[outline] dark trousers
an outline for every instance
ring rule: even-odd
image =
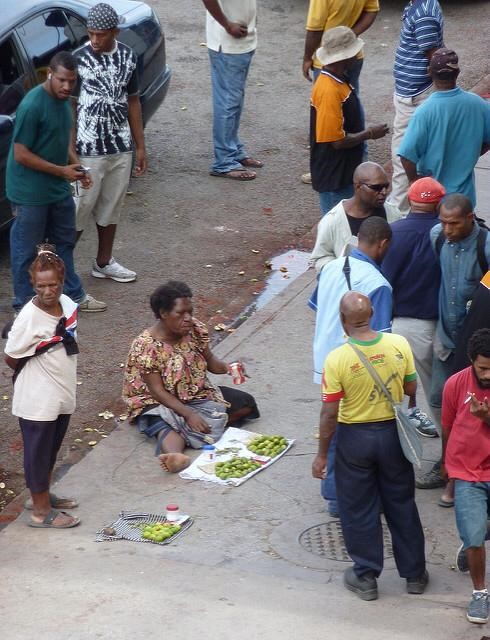
[[[53,470],[57,456],[68,427],[70,415],[61,413],[55,421],[35,421],[18,418],[23,438],[24,452],[24,467],[26,486],[34,493],[40,493],[49,490],[49,473]]]
[[[425,569],[424,535],[414,497],[415,489],[413,468],[403,455],[394,420],[376,423],[339,424],[337,428],[337,440],[335,472],[338,504],[343,534],[347,550],[354,563],[354,571],[359,576],[369,573],[379,576],[383,567],[383,548],[382,529],[379,510],[381,503],[391,535],[395,561],[400,577],[413,578],[421,576]]]

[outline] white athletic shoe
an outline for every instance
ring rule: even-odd
[[[118,282],[131,282],[136,280],[137,274],[133,271],[126,268],[117,262],[112,256],[109,264],[103,267],[99,267],[96,261],[94,259],[91,275],[97,278],[108,278]]]

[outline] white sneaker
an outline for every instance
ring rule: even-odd
[[[95,259],[94,261],[91,276],[98,278],[108,278],[118,282],[131,282],[136,280],[137,274],[118,263],[117,263],[112,256],[109,264],[103,267],[99,267]]]
[[[107,304],[101,301],[99,301],[94,298],[90,294],[86,294],[84,299],[79,303],[79,310],[82,312],[92,313],[101,312],[105,311],[107,308]]]
[[[308,172],[301,175],[300,179],[302,183],[307,184],[311,184],[312,182],[311,173]]]

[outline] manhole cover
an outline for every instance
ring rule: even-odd
[[[301,533],[299,537],[299,541],[300,545],[310,552],[317,555],[337,561],[348,562],[351,560],[346,549],[344,539],[342,533],[340,521],[333,521],[320,524],[308,528]],[[389,558],[393,556],[392,544],[389,530],[386,524],[382,524],[383,534],[384,557]]]

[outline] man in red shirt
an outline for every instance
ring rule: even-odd
[[[467,609],[467,617],[470,622],[483,624],[488,621],[490,604],[485,581],[485,542],[487,531],[488,509],[490,502],[490,327],[475,331],[468,343],[468,354],[472,365],[450,377],[444,387],[441,418],[443,433],[443,464],[440,475],[455,479],[455,509],[457,526],[473,584],[473,594]]]

